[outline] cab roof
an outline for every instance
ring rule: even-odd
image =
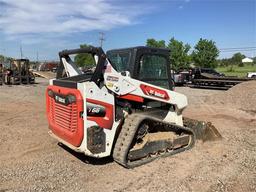
[[[170,51],[169,49],[165,48],[159,48],[144,46],[137,46],[133,47],[123,48],[117,49],[113,49],[106,51],[109,52],[117,52],[121,51],[134,50],[151,50],[153,52],[157,51],[158,52],[165,52],[169,53]]]

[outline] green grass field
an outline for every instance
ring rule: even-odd
[[[247,72],[256,72],[256,65],[255,65],[248,64],[243,67],[239,67],[234,65],[232,72],[231,70],[230,72],[231,66],[225,67],[217,67],[216,70],[221,73],[223,73],[227,76],[234,76],[243,77],[247,76]]]

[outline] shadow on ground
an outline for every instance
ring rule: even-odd
[[[103,165],[113,162],[113,158],[111,157],[97,158],[86,156],[85,154],[81,153],[79,153],[69,148],[61,143],[58,143],[58,145],[69,153],[77,158],[84,163],[88,164],[97,165]]]

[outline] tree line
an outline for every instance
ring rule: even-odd
[[[235,65],[242,67],[243,66],[242,59],[246,57],[239,52],[234,54],[231,58],[217,59],[220,52],[216,45],[216,44],[213,40],[209,40],[200,38],[199,40],[192,50],[191,46],[187,43],[182,43],[184,42],[178,40],[172,37],[167,44],[164,40],[157,40],[153,38],[146,39],[146,46],[158,48],[168,48],[170,51],[170,61],[172,65],[172,68],[176,70],[189,68],[192,64],[197,67],[214,68],[220,66],[224,67],[231,66],[231,69]],[[95,62],[93,57],[89,54],[77,54],[74,59],[76,64],[81,67],[86,67],[86,68],[95,66]],[[9,62],[13,59],[9,57],[4,57],[3,55],[0,55],[0,62]],[[84,48],[90,46],[86,44],[82,44],[79,48]],[[251,64],[256,64],[256,57],[253,58],[254,62]]]
[[[246,58],[246,56],[239,52],[237,53],[235,53],[231,58],[227,58],[219,59],[218,62],[218,66],[225,67],[229,66],[234,67],[232,66],[236,65],[240,67],[243,67],[244,65],[244,63],[242,63],[242,59]],[[252,65],[256,64],[256,57],[254,57],[252,58],[253,62],[251,63]]]
[[[146,44],[147,46],[151,47],[164,48],[168,48],[170,51],[170,61],[172,65],[172,69],[173,68],[177,70],[182,68],[184,69],[189,68],[191,64],[198,67],[202,67],[213,68],[217,67],[217,58],[219,55],[219,51],[214,41],[201,38],[195,46],[193,51],[190,54],[191,47],[190,45],[177,40],[173,37],[169,41],[167,45],[164,40],[159,40],[159,41],[152,38],[151,39],[147,39]]]
[[[14,59],[10,57],[5,57],[4,55],[0,55],[0,62],[4,63],[5,62],[9,63],[10,62]]]
[[[189,44],[185,44],[181,41],[176,40],[175,38],[171,38],[167,45],[164,40],[156,40],[151,38],[146,40],[146,45],[150,47],[162,48],[166,48],[170,49],[170,59],[173,68],[177,70],[182,68],[184,69],[189,68],[192,63],[195,67],[215,68],[219,66],[224,67],[231,66],[231,69],[235,65],[242,67],[245,65],[241,62],[246,56],[240,53],[241,52],[236,53],[230,58],[217,59],[220,52],[216,45],[215,41],[200,38],[200,39],[195,46],[191,53],[191,47]],[[254,57],[252,64],[256,64],[256,57]]]
[[[214,41],[201,38],[195,46],[193,51],[190,54],[191,46],[188,44],[186,44],[181,41],[176,40],[175,38],[171,38],[167,44],[164,40],[156,40],[151,38],[146,40],[146,46],[158,48],[166,48],[170,49],[170,59],[173,69],[177,70],[183,68],[189,68],[192,63],[196,66],[201,67],[213,68],[217,67],[217,58],[219,55],[219,51]],[[86,54],[77,54],[75,57],[75,61],[79,66],[84,67],[90,67],[95,65],[94,60],[90,55]],[[80,48],[88,47],[88,44],[81,44]]]

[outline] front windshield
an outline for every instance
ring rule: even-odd
[[[128,51],[125,51],[121,52],[109,53],[108,56],[109,59],[116,71],[120,72],[125,71],[129,70],[128,69],[128,65],[130,57],[130,52]]]

